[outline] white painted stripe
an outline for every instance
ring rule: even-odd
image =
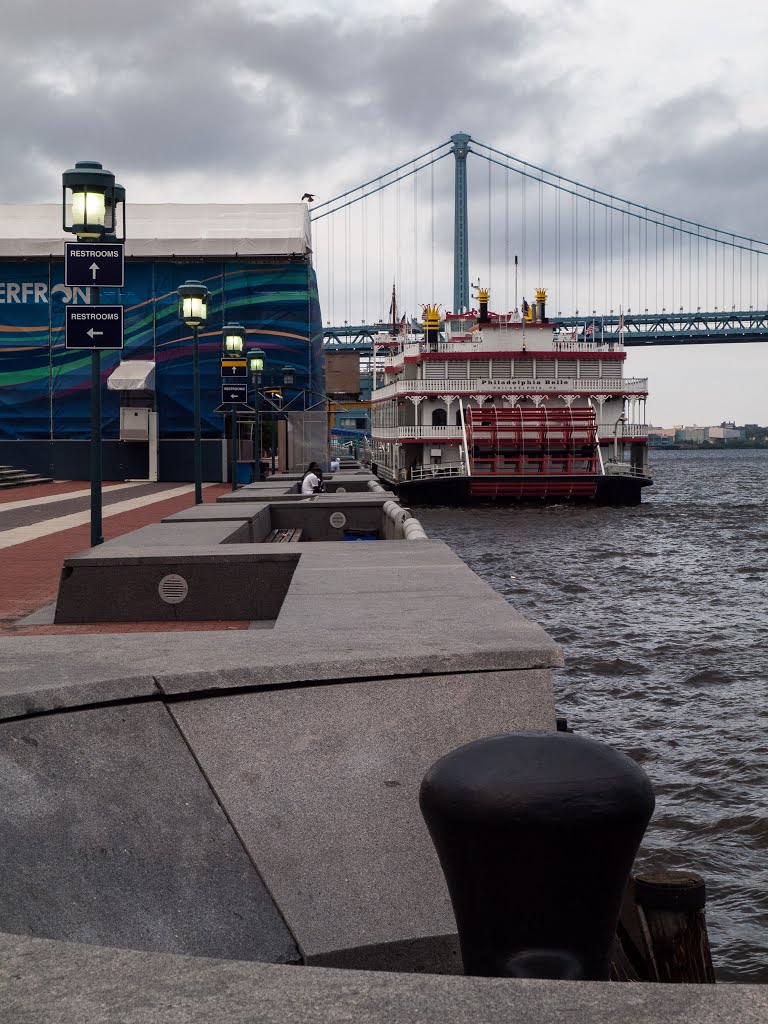
[[[78,490],[40,497],[8,502],[0,502],[0,513],[5,511],[69,500],[83,496],[90,495],[90,488]],[[142,483],[120,483],[122,484],[107,485],[102,488],[104,493],[146,485]]]
[[[27,526],[0,532],[0,549],[7,548],[58,532],[90,523],[90,509],[84,512],[67,515]],[[194,485],[183,486],[119,502],[103,508],[102,517],[106,518],[136,509],[154,503],[167,500],[194,492]]]

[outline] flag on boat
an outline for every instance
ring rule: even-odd
[[[594,321],[585,327],[585,336],[590,336],[594,334],[595,326]]]

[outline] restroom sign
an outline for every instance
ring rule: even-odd
[[[123,288],[124,283],[124,245],[120,243],[92,243],[66,242],[65,247],[65,284],[69,286],[111,287]]]
[[[70,305],[65,308],[65,347],[69,350],[123,350],[123,305],[75,306]]]

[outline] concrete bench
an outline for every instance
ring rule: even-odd
[[[265,542],[270,542],[279,543],[283,542],[290,543],[296,543],[300,541],[303,530],[300,528],[278,528],[272,530],[265,539]]]

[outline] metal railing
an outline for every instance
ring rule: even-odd
[[[648,379],[639,378],[554,378],[513,378],[501,380],[491,378],[453,379],[447,378],[419,380],[401,380],[377,389],[372,394],[372,401],[380,401],[400,395],[429,396],[468,394],[528,395],[533,394],[587,394],[595,396],[616,394],[645,395],[648,391]]]
[[[391,440],[422,438],[426,440],[460,440],[462,436],[461,426],[447,426],[418,425],[414,426],[382,427],[372,427],[372,438]]]
[[[633,477],[647,477],[647,472],[628,463],[613,461],[606,461],[604,467],[605,475],[621,475]]]
[[[508,352],[511,357],[525,358],[525,353],[517,343],[527,342],[539,352],[566,353],[592,353],[625,351],[625,345],[615,338],[602,340],[598,338],[574,338],[569,334],[555,334],[546,337],[527,335],[521,330],[512,331],[502,328],[491,331],[486,335],[478,334],[464,341],[438,341],[436,349],[423,341],[407,344],[397,353],[382,359],[384,367],[391,368],[402,365],[405,358],[416,358],[425,353],[440,354],[466,353],[470,355],[486,352]]]
[[[429,479],[439,477],[465,476],[467,475],[463,464],[452,464],[448,465],[439,465],[417,466],[411,468],[410,473],[410,479],[415,480]]]
[[[373,439],[386,440],[411,440],[415,439],[453,441],[461,440],[463,436],[461,426],[410,425],[393,427],[372,427]],[[613,424],[597,424],[597,437],[602,442],[632,438],[647,438],[649,429],[648,424],[633,423]]]
[[[597,431],[599,440],[612,440],[616,437],[620,440],[624,438],[647,438],[649,428],[647,424],[623,423],[625,424],[619,424],[617,429],[616,424],[598,424]]]

